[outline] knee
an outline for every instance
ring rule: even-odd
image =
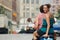
[[[33,34],[34,35],[38,35],[36,30]]]
[[[54,33],[54,37],[56,37],[56,33]]]

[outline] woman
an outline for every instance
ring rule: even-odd
[[[36,31],[33,33],[33,39],[36,40],[37,40],[37,37],[41,36],[39,37],[43,36],[48,37],[48,35],[53,35],[54,36],[53,23],[54,25],[54,15],[53,17],[52,12],[51,14],[49,10],[51,6],[49,5],[51,4],[44,4],[46,5],[42,5],[40,8],[40,12],[42,12],[37,16],[35,26]],[[39,25],[39,26],[38,27],[38,25]]]

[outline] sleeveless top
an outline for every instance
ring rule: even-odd
[[[44,32],[46,32],[47,28],[47,24],[46,19],[43,18],[43,21],[42,26],[40,30]],[[54,33],[53,25],[54,23],[54,18],[50,18],[50,26],[49,33]]]
[[[44,32],[46,32],[47,28],[47,23],[45,17],[44,19],[44,14],[42,13],[40,14],[39,14],[37,18],[38,18],[39,29]],[[55,23],[54,18],[50,18],[50,26],[49,33],[53,33],[54,32],[53,27],[54,21]]]

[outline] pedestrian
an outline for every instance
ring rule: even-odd
[[[27,21],[28,25],[27,23],[26,31],[34,30],[33,29],[34,24],[31,19],[32,18],[28,18]]]
[[[49,4],[43,4],[45,5],[41,5],[40,8],[39,8],[41,13],[39,13],[35,20],[35,25],[34,26],[36,27],[33,27],[37,30],[33,33],[33,40],[37,40],[38,38],[36,37],[40,37],[43,36],[48,37],[50,34],[54,36],[53,24],[55,23],[54,18],[54,17],[50,11],[50,9],[51,5]],[[38,27],[38,25],[39,25],[39,26]]]

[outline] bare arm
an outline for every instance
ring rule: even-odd
[[[48,34],[50,27],[50,17],[48,13],[48,16],[46,15],[47,27],[46,35],[47,34]]]
[[[35,21],[35,25],[34,26],[37,31],[38,27],[38,18],[36,18]]]

